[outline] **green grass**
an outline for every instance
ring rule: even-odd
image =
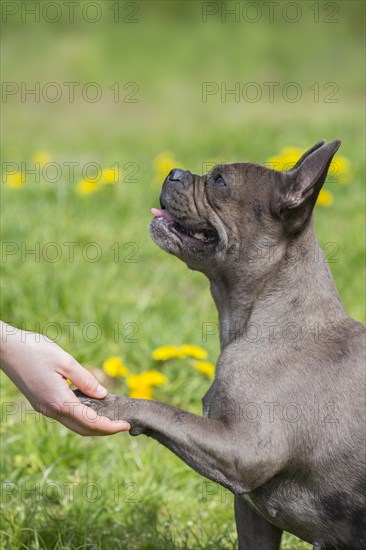
[[[158,206],[159,186],[154,184],[153,157],[162,151],[171,150],[180,163],[199,174],[205,161],[253,160],[261,163],[285,145],[309,147],[319,139],[343,139],[341,153],[350,159],[354,175],[351,185],[328,184],[336,199],[331,209],[316,208],[316,227],[321,244],[335,243],[337,261],[330,266],[348,314],[364,322],[364,209],[362,63],[361,31],[362,3],[340,2],[339,24],[314,24],[308,9],[299,23],[222,24],[217,18],[202,24],[200,3],[172,3],[154,4],[141,2],[139,24],[40,23],[3,25],[3,80],[19,82],[99,82],[105,94],[99,103],[88,103],[79,98],[73,103],[21,102],[17,96],[4,105],[2,159],[8,162],[29,161],[36,150],[47,150],[56,163],[79,162],[79,168],[92,160],[103,166],[132,162],[138,164],[138,182],[121,184],[89,197],[78,198],[64,168],[59,183],[34,182],[32,176],[21,190],[2,189],[2,241],[19,245],[19,251],[2,262],[2,319],[30,330],[44,330],[84,365],[100,367],[106,357],[119,354],[132,371],[138,372],[154,366],[149,353],[160,344],[202,343],[202,323],[217,321],[206,279],[155,247],[147,232],[150,206]],[[22,407],[25,400],[5,376],[1,376],[3,413],[8,402],[18,403],[18,414],[5,416],[2,425],[2,548],[46,549],[104,548],[155,549],[229,549],[237,547],[231,494],[201,477],[155,441],[123,435],[84,439]],[[235,82],[297,81],[303,88],[303,100],[289,104],[279,95],[274,102],[221,102],[216,96],[202,104],[201,87],[203,81],[226,82],[229,89]],[[210,381],[194,371],[187,361],[162,366],[170,382],[156,394],[156,398],[197,413]],[[136,81],[140,87],[138,103],[114,103],[108,85]],[[337,82],[339,103],[314,102],[308,87],[315,83]],[[53,263],[42,257],[51,241],[61,246],[61,259]],[[96,242],[103,255],[94,264],[85,258],[85,244]],[[310,547],[286,533],[281,549],[302,550]],[[220,352],[217,338],[211,337],[204,345],[213,363]],[[125,323],[136,323],[138,342],[129,342]],[[96,323],[102,332],[96,342],[86,330],[88,323]],[[122,247],[133,242],[138,262],[123,261],[131,250]],[[39,245],[40,261],[23,251]],[[75,242],[75,261],[71,263],[66,243]],[[111,249],[117,242],[121,255],[117,262]],[[115,393],[127,391],[122,384],[110,388]],[[74,339],[70,339],[69,322],[75,322]],[[115,339],[115,323],[120,327],[119,339]]]

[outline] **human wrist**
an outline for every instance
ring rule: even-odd
[[[7,373],[7,370],[11,368],[10,364],[13,351],[14,345],[18,345],[19,341],[19,337],[20,329],[12,326],[0,320],[0,366],[3,371]]]

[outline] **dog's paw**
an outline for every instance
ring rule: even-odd
[[[127,420],[126,416],[128,413],[128,406],[131,401],[128,397],[109,394],[103,399],[96,399],[86,395],[79,390],[74,390],[74,393],[81,403],[93,409],[100,416],[105,416],[113,420]]]

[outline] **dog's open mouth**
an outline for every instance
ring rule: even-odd
[[[165,225],[168,230],[178,236],[180,240],[196,246],[199,245],[213,244],[217,242],[218,236],[215,229],[206,227],[196,228],[191,228],[183,225],[175,221],[170,213],[167,209],[162,209],[152,208],[151,211],[155,218],[161,223]]]

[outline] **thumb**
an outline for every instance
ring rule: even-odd
[[[68,377],[74,385],[78,387],[82,392],[91,397],[98,398],[104,398],[108,392],[106,388],[101,385],[98,381],[90,372],[75,361],[75,365],[73,369],[69,372]]]

